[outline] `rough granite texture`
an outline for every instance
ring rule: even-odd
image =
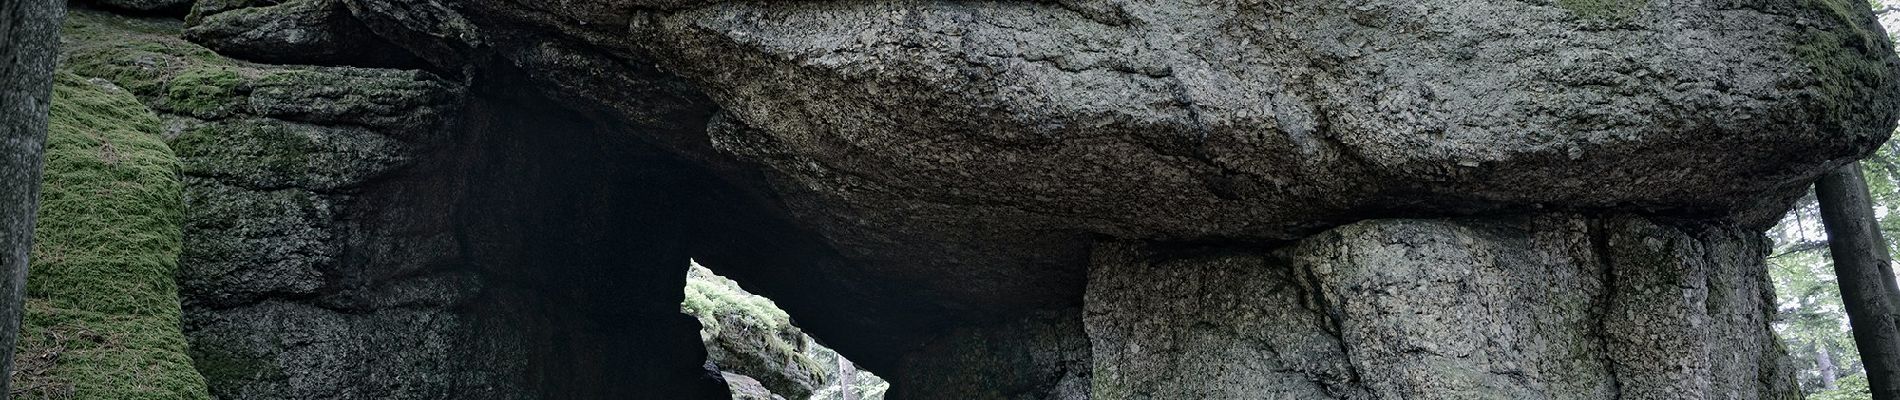
[[[1091,373],[1089,339],[1084,336],[1079,308],[1045,313],[1006,323],[962,328],[942,336],[907,355],[893,380],[891,399],[931,399],[1088,400]]]
[[[717,172],[823,239],[846,263],[819,265],[812,275],[833,277],[867,303],[902,305],[803,325],[819,336],[836,331],[861,337],[836,347],[874,369],[896,369],[897,355],[957,326],[1001,323],[1035,311],[1080,307],[1089,243],[1099,235],[1129,240],[1266,242],[1298,239],[1327,228],[1367,218],[1426,218],[1534,210],[1618,210],[1766,226],[1792,194],[1819,173],[1865,153],[1887,137],[1896,116],[1896,60],[1863,4],[1838,0],[1753,0],[1708,2],[1450,1],[1373,1],[1350,4],[1223,1],[886,2],[489,0],[442,2],[343,0],[367,27],[443,70],[479,72],[481,62],[502,61],[522,69],[563,104],[613,115],[639,137]],[[804,282],[760,282],[765,295],[799,292]],[[843,308],[788,299],[787,310]],[[915,290],[884,291],[867,282],[900,284]]]
[[[275,63],[399,67],[417,65],[417,60],[372,33],[353,17],[340,0],[302,0],[280,1],[254,0],[207,0],[194,3],[188,16],[184,37],[196,43],[201,43],[223,55],[259,62]]]
[[[190,19],[191,38],[239,58],[294,64],[398,66],[410,56],[427,72],[255,65],[230,61],[201,48],[101,39],[112,58],[70,54],[170,116],[198,214],[187,227],[235,242],[187,245],[186,304],[237,310],[187,319],[273,326],[332,326],[318,336],[212,335],[249,360],[324,367],[211,381],[260,397],[681,398],[721,397],[677,305],[688,256],[777,299],[805,330],[865,367],[896,379],[892,397],[1113,398],[1275,391],[1291,396],[1553,396],[1657,398],[1660,389],[1707,397],[1779,398],[1789,392],[1766,331],[1758,233],[1812,177],[1874,149],[1900,116],[1900,66],[1863,3],[1848,0],[1263,2],[1234,0],[1070,0],[1033,2],[620,0],[200,1]],[[1193,309],[1163,292],[1201,287],[1229,308]],[[1189,352],[1149,353],[1160,341]],[[1304,296],[1258,290],[1300,287]]]
[[[93,0],[89,3],[94,3],[106,8],[139,13],[167,13],[181,11],[192,6],[194,0]]]
[[[603,145],[583,117],[548,108],[535,98],[505,92],[469,99],[469,88],[423,71],[265,65],[232,60],[180,39],[180,22],[79,12],[67,22],[65,61],[78,72],[116,82],[159,112],[184,174],[184,244],[179,277],[194,361],[216,397],[228,399],[328,399],[711,398],[726,393],[705,370],[691,319],[677,312],[688,257],[668,234],[677,231],[677,217],[650,211],[677,208],[645,187],[680,187],[665,163],[650,161],[654,151]],[[618,173],[611,180],[583,174],[550,180],[550,165],[528,161],[564,158]],[[617,221],[583,229],[591,221]],[[585,206],[616,203],[629,208]]]
[[[446,348],[463,329],[458,319],[439,313],[467,295],[467,284],[415,285],[408,294],[372,296],[386,301],[407,303],[424,309],[358,309],[310,304],[307,299],[347,292],[334,286],[348,281],[332,275],[349,251],[344,242],[355,234],[344,217],[365,214],[355,207],[357,189],[407,163],[418,146],[425,146],[460,89],[423,74],[405,71],[279,67],[234,62],[177,38],[176,22],[138,20],[78,11],[68,22],[66,60],[77,72],[119,82],[163,114],[170,144],[180,156],[185,186],[185,242],[179,279],[196,366],[208,378],[213,394],[221,398],[396,398],[444,391],[448,378],[414,379],[422,365],[453,362]],[[358,351],[374,351],[377,357],[362,357]]]
[[[1790,365],[1769,325],[1773,293],[1763,266],[1766,244],[1761,234],[1732,226],[1659,222],[1639,217],[1546,214],[1526,217],[1443,220],[1374,220],[1333,229],[1276,250],[1223,247],[1173,247],[1124,242],[1103,243],[1095,252],[1085,322],[1094,355],[1093,399],[1205,398],[1648,399],[1798,399]]]

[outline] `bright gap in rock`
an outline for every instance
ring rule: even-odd
[[[770,299],[747,292],[734,281],[719,275],[696,262],[691,263],[681,307],[682,312],[696,318],[701,325],[700,336],[707,352],[709,363],[720,371],[736,400],[881,400],[890,386],[886,381],[867,371],[860,370],[851,362],[832,350],[819,344],[793,324],[789,316]]]

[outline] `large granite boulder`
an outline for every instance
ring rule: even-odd
[[[812,262],[814,274],[836,277],[851,296],[800,295],[809,285],[762,283],[761,293],[781,297],[793,314],[822,315],[842,308],[816,303],[853,298],[900,306],[804,324],[820,338],[832,333],[863,338],[837,347],[876,368],[894,368],[912,336],[942,334],[956,325],[1006,323],[1034,311],[1079,307],[1090,244],[1098,235],[1130,240],[1271,242],[1301,238],[1327,228],[1368,218],[1420,218],[1537,210],[1615,210],[1766,226],[1790,196],[1817,174],[1861,155],[1885,139],[1896,117],[1896,59],[1865,6],[1841,0],[1768,0],[1711,2],[1539,1],[1302,3],[1117,1],[984,2],[582,1],[551,3],[502,0],[435,2],[344,0],[369,28],[445,70],[496,59],[527,70],[558,100],[619,117],[647,140],[708,168],[765,199],[759,205],[816,234],[846,262]],[[902,283],[901,291],[870,283]]]
[[[1234,397],[1263,390],[1301,397],[1623,396],[1782,397],[1788,390],[1768,339],[1758,234],[1807,182],[1884,142],[1896,119],[1899,65],[1864,4],[1843,0],[1626,1],[1370,1],[1355,3],[1220,1],[871,2],[584,0],[200,2],[191,37],[215,49],[271,62],[329,64],[411,59],[429,72],[295,68],[333,84],[273,90],[264,66],[125,79],[189,133],[238,121],[293,121],[288,127],[218,134],[214,145],[179,151],[202,188],[270,189],[268,200],[202,202],[204,211],[263,220],[253,245],[319,243],[297,261],[186,262],[185,271],[230,265],[217,276],[261,289],[186,289],[188,303],[241,305],[254,314],[206,314],[277,327],[322,326],[323,336],[234,335],[222,340],[272,356],[304,350],[334,358],[322,380],[262,374],[233,387],[263,396],[538,397],[710,396],[690,345],[690,322],[674,314],[688,256],[777,299],[807,332],[894,381],[893,398]],[[357,372],[350,357],[392,349],[407,355],[402,371]],[[453,97],[439,118],[407,111]],[[287,131],[311,140],[293,147],[269,145]],[[373,59],[340,48],[357,41],[365,52],[405,52]],[[393,43],[340,40],[369,33]],[[396,323],[349,321],[398,314]],[[458,360],[467,348],[493,357]],[[347,343],[318,351],[305,343]]]
[[[680,201],[646,189],[682,187],[693,177],[676,173],[656,151],[603,144],[582,116],[545,106],[537,97],[480,86],[472,88],[425,71],[256,64],[234,60],[180,39],[181,22],[76,11],[65,29],[64,61],[74,72],[122,85],[161,116],[169,146],[178,153],[184,186],[183,246],[178,277],[193,362],[217,399],[332,399],[682,398],[724,395],[716,377],[699,368],[704,358],[692,319],[677,312],[688,258],[678,239],[679,215],[655,212]],[[560,158],[615,172],[609,180],[590,175],[551,176]]]

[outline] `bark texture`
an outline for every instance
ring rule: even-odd
[[[15,345],[21,322],[24,291],[34,229],[53,81],[53,72],[59,41],[59,27],[65,11],[64,0],[11,0],[0,4],[0,397],[6,396]]]
[[[1827,233],[1830,252],[1857,347],[1861,353],[1870,388],[1875,398],[1884,399],[1900,398],[1900,323],[1896,322],[1900,311],[1895,302],[1900,300],[1887,248],[1873,211],[1871,200],[1859,163],[1852,163],[1823,176],[1814,186]]]

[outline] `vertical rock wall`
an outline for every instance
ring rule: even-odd
[[[1093,396],[1097,399],[1197,398],[1678,399],[1786,399],[1798,396],[1787,365],[1768,324],[1774,303],[1763,265],[1764,239],[1752,231],[1716,224],[1664,222],[1629,216],[1556,215],[1498,219],[1369,221],[1337,228],[1279,249],[1185,246],[1111,242],[1098,246],[1091,274],[1085,322],[1094,355]]]
[[[1025,400],[1039,399],[1060,400],[1089,400],[1090,356],[1088,339],[1083,336],[1080,309],[1071,309],[1033,315],[1016,321],[958,329],[940,337],[905,356],[893,382],[891,397],[899,399],[966,399],[971,398]]]
[[[180,281],[193,360],[216,397],[230,399],[317,399],[725,398],[726,390],[701,366],[705,358],[692,320],[677,311],[689,258],[683,233],[691,196],[673,190],[704,179],[656,149],[616,140],[588,116],[555,106],[500,69],[469,85],[423,71],[258,64],[231,59],[181,40],[178,21],[135,18],[85,11],[68,21],[66,61],[76,72],[122,85],[162,117],[165,134],[182,163],[186,209]]]

